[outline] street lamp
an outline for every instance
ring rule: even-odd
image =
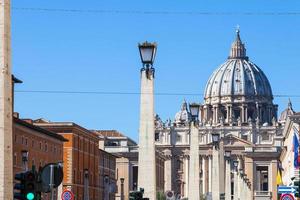
[[[217,149],[219,145],[220,135],[217,133],[212,133],[212,142],[216,149]]]
[[[196,103],[191,103],[193,104],[189,104],[189,108],[192,120],[191,119],[190,126],[190,136],[189,140],[190,146],[190,152],[194,152],[190,154],[189,167],[189,176],[188,183],[185,183],[190,186],[188,190],[188,195],[190,199],[195,199],[199,198],[200,192],[200,187],[199,189],[200,181],[200,177],[199,170],[200,172],[199,165],[199,129],[197,121],[198,119],[200,105]]]
[[[231,151],[229,150],[227,151],[225,151],[225,156],[224,154],[225,158],[225,159],[229,160],[231,156]]]
[[[120,191],[121,200],[124,200],[124,178],[120,178],[121,186],[121,193]]]
[[[194,103],[190,104],[189,106],[192,119],[192,121],[196,122],[194,121],[198,120],[199,114],[200,104]]]
[[[27,150],[23,150],[21,151],[22,159],[23,167],[26,172],[28,169],[28,160],[29,152]]]
[[[231,151],[229,150],[225,150],[224,156],[226,161],[225,170],[226,175],[225,176],[225,199],[227,200],[231,199],[231,189],[232,191],[231,186],[231,158],[230,160],[231,155]]]
[[[238,166],[238,162],[239,161],[235,160],[233,161],[233,165],[236,171],[237,171]]]
[[[243,178],[244,174],[244,170],[243,169],[239,169],[240,174]]]
[[[146,41],[143,44],[139,43],[139,46],[138,44],[141,60],[144,66],[145,64],[147,68],[150,66],[152,66],[155,58],[157,46],[156,43],[150,43]]]

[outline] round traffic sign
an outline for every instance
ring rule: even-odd
[[[296,199],[292,196],[294,195],[289,194],[282,194],[280,200],[294,200]]]
[[[61,198],[63,200],[73,200],[74,198],[74,193],[73,195],[72,191],[68,190],[66,190],[62,193]]]
[[[53,171],[53,188],[57,188],[61,183],[63,179],[63,170],[62,166],[57,163],[49,163],[42,168],[41,173],[41,180],[43,184],[42,185],[43,189],[42,187],[43,192],[47,192],[46,193],[51,191],[50,183],[51,177],[50,178],[51,172],[51,167]]]

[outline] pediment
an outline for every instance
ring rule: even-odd
[[[224,145],[227,146],[244,146],[248,147],[250,146],[254,146],[254,144],[248,141],[241,138],[237,137],[233,135],[228,135],[221,139],[224,141]]]

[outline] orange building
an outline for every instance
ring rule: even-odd
[[[83,200],[86,195],[89,200],[108,199],[114,199],[115,183],[115,157],[110,154],[99,149],[99,139],[98,135],[72,122],[50,122],[42,119],[34,120],[34,124],[43,128],[59,134],[68,140],[68,142],[64,143],[63,152],[64,170],[63,189],[67,188],[73,192],[76,200]],[[108,193],[104,192],[108,190]]]
[[[13,170],[14,174],[21,172],[26,170],[26,168],[30,170],[32,167],[32,165],[35,165],[37,169],[43,166],[48,163],[55,163],[63,161],[63,143],[67,141],[65,138],[57,134],[41,128],[37,126],[33,125],[31,120],[22,120],[16,117],[13,120]],[[44,199],[48,199],[47,194],[42,194],[44,195]]]

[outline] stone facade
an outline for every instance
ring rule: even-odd
[[[282,184],[288,186],[293,185],[294,181],[299,181],[300,177],[299,176],[299,169],[294,168],[294,146],[293,144],[294,134],[299,134],[300,130],[300,113],[297,113],[293,112],[286,116],[285,124],[283,132],[283,134],[285,138],[283,145],[284,146],[283,150],[281,154],[280,160],[282,164],[282,168],[284,169],[282,172]],[[300,164],[300,156],[298,156],[298,161]],[[292,108],[290,103],[289,108]],[[297,138],[300,138],[300,134],[299,137]]]
[[[138,172],[139,168],[138,163],[138,148],[137,143],[128,137],[117,131],[113,130],[95,130],[94,132],[98,134],[104,141],[104,150],[111,153],[117,157],[116,161],[117,185],[118,190],[116,195],[116,199],[119,200],[121,199],[121,179],[124,179],[124,200],[128,200],[130,191],[134,191],[138,190]],[[164,185],[165,181],[165,177],[169,177],[164,173],[170,173],[165,170],[165,160],[169,158],[157,150],[156,155],[156,190],[160,192],[165,192]]]

